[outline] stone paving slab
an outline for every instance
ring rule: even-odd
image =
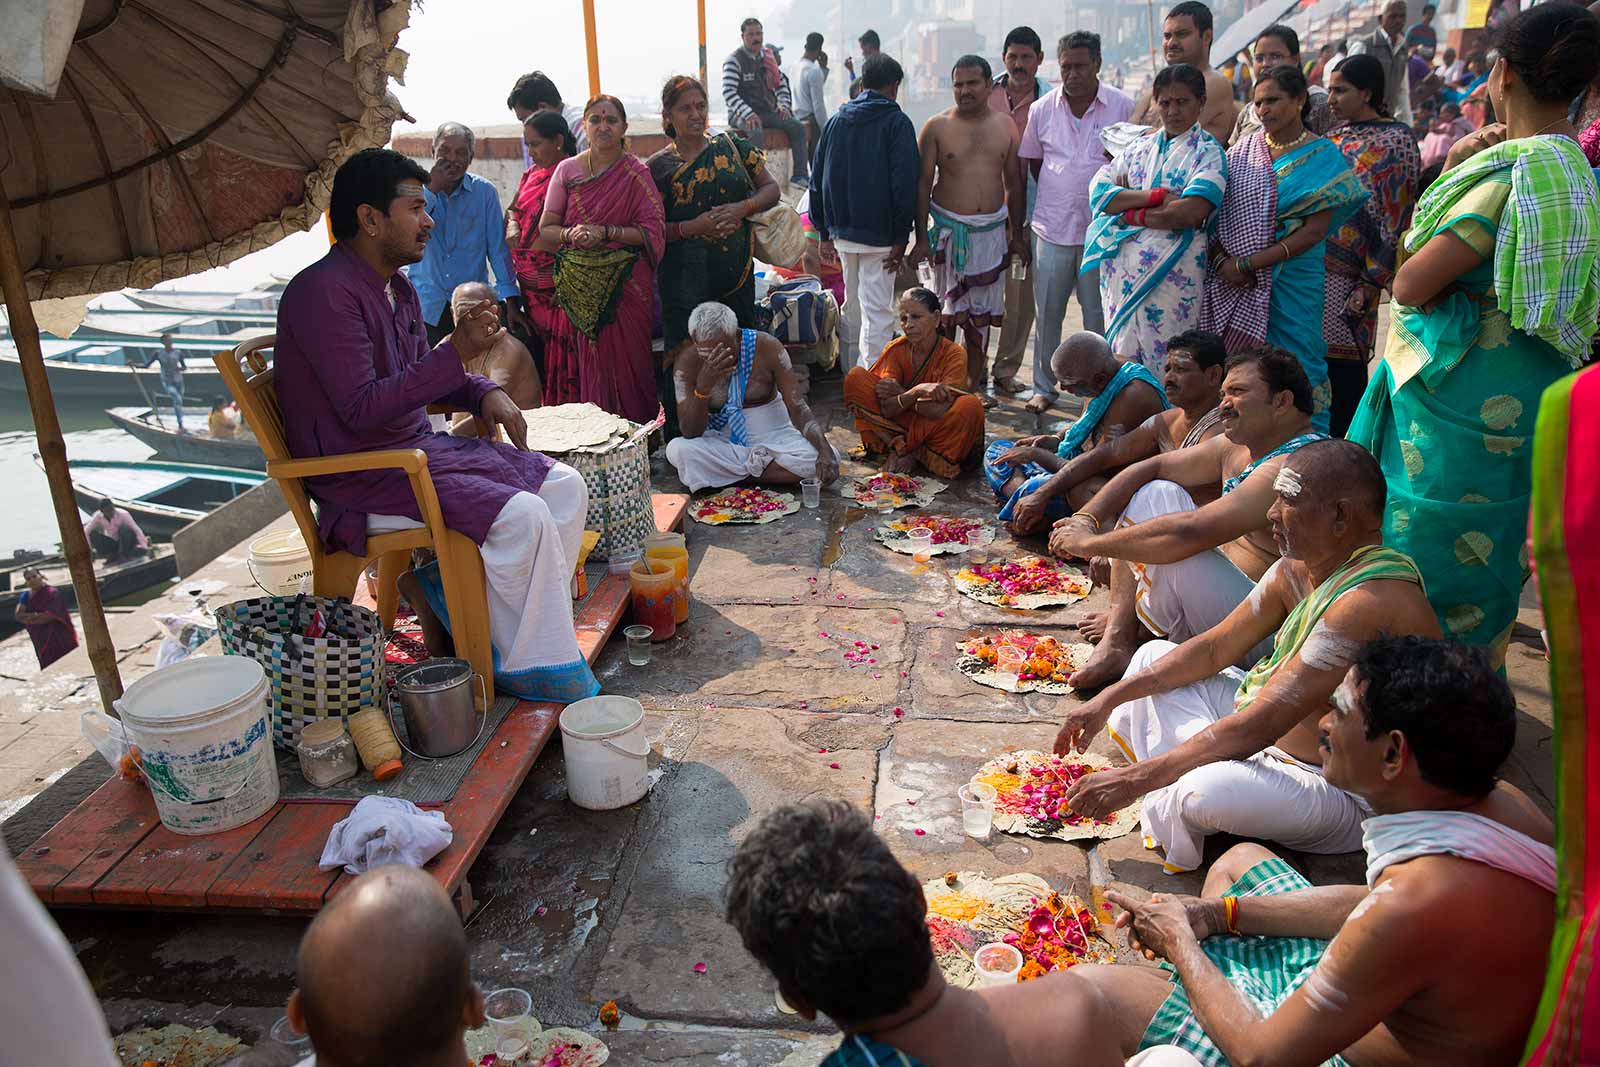
[[[645,827],[627,870],[628,888],[619,913],[606,918],[610,939],[592,989],[596,1000],[614,999],[627,1011],[642,1018],[690,1021],[706,1024],[774,1027],[786,1025],[773,1000],[774,983],[746,952],[721,915],[726,863],[755,820],[780,805],[814,796],[836,796],[863,807],[870,806],[878,756],[873,748],[831,749],[823,754],[802,737],[814,737],[819,718],[811,713],[772,709],[719,707],[702,713],[692,743],[656,788]],[[863,730],[862,741],[880,738],[875,718],[832,728]],[[707,974],[693,973],[696,962],[706,962]]]
[[[607,1032],[599,1035],[611,1051],[609,1063],[623,1065],[671,1064],[680,1067],[772,1067],[804,1047],[804,1037],[796,1034],[784,1035],[759,1031],[696,1029],[687,1032],[661,1029]],[[829,1049],[838,1043],[836,1036],[828,1044]]]

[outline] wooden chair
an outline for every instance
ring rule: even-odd
[[[478,547],[470,538],[446,527],[429,472],[426,454],[419,449],[400,449],[298,459],[289,454],[273,374],[262,353],[275,347],[275,334],[248,339],[231,352],[216,353],[213,360],[266,455],[268,475],[277,481],[311,554],[314,594],[331,598],[352,596],[371,558],[379,559],[377,608],[386,631],[392,628],[399,598],[397,579],[409,569],[411,550],[428,547],[436,552],[456,650],[483,678],[490,703],[495,699],[485,573]],[[367,536],[365,556],[323,550],[305,479],[318,476],[381,469],[399,469],[407,475],[425,525],[418,528]]]

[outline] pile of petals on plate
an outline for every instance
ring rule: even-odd
[[[955,668],[977,683],[1010,692],[1036,692],[1063,695],[1073,691],[1068,679],[1092,656],[1093,647],[1085,643],[1066,644],[1051,636],[1019,630],[1002,630],[982,635],[965,642]],[[999,661],[1000,648],[1012,646],[1025,654],[1021,670],[1014,672],[1002,671]]]
[[[940,492],[946,488],[946,483],[932,478],[919,478],[897,473],[882,472],[868,477],[856,479],[850,486],[849,495],[857,504],[866,508],[915,506],[926,506]]]
[[[930,554],[962,553],[973,547],[988,545],[995,539],[994,526],[980,520],[954,516],[913,515],[879,523],[874,532],[875,538],[893,551],[910,554],[915,551],[907,536],[912,529],[926,528],[932,531]]]
[[[470,1063],[480,1067],[579,1067],[600,1067],[609,1060],[609,1049],[598,1037],[580,1030],[559,1027],[544,1029],[532,1038],[526,1052],[514,1060],[502,1059],[493,1051],[476,1054],[474,1037],[481,1031],[469,1032],[467,1041]],[[492,1032],[487,1028],[480,1032],[488,1035],[492,1044]]]
[[[1083,571],[1053,559],[1026,556],[1020,560],[978,564],[961,569],[955,582],[962,593],[980,602],[1015,608],[1031,609],[1069,605],[1088,596],[1093,585]]]
[[[1065,840],[1120,837],[1138,825],[1140,803],[1136,801],[1106,817],[1096,818],[1076,814],[1067,805],[1066,796],[1081,777],[1111,767],[1105,758],[1092,753],[1063,757],[1035,750],[1014,750],[987,762],[970,780],[992,786],[996,792],[994,827],[998,832]]]
[[[696,520],[704,524],[748,523],[759,524],[769,522],[798,511],[801,503],[793,495],[760,488],[737,488],[723,491],[693,503],[691,513]]]
[[[952,872],[923,884],[928,910],[926,922],[936,961],[951,984],[968,988],[977,982],[973,956],[985,943],[1002,942],[1015,946],[1024,956],[1019,982],[1087,962],[1114,962],[1116,953],[1091,908],[1076,895],[1056,893],[1037,875],[1020,873],[989,879],[975,872]]]

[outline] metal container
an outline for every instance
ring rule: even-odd
[[[472,671],[467,660],[456,658],[435,658],[402,669],[396,673],[394,691],[400,704],[411,744],[405,751],[426,758],[446,758],[465,750],[476,742],[489,715],[484,679]],[[483,696],[484,713],[481,718],[476,714],[471,690],[474,678]]]

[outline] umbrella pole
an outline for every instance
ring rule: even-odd
[[[591,100],[600,95],[601,89],[594,0],[583,0],[582,6],[583,10],[590,96]]]
[[[106,714],[117,717],[112,703],[124,692],[96,581],[88,542],[80,522],[69,475],[66,451],[43,360],[37,324],[32,311],[6,198],[0,192],[0,285],[8,311],[11,334],[18,350],[41,459],[45,468],[62,540],[62,545],[77,597],[86,645]]]

